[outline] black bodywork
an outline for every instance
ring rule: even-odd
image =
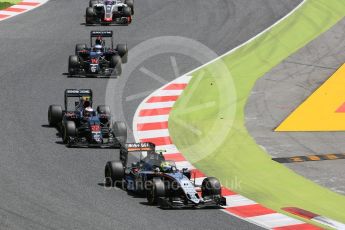
[[[75,50],[75,55],[71,55],[69,58],[68,67],[68,72],[69,76],[79,76],[104,77],[117,76],[121,75],[122,71],[122,64],[127,63],[128,57],[128,49],[126,44],[119,44],[114,48],[113,31],[91,31],[90,36],[90,48],[85,44],[77,44]],[[101,51],[95,49],[95,45],[94,40],[99,37],[103,38],[110,38],[111,46],[106,48],[105,40],[103,40],[102,49]]]
[[[107,186],[114,185],[121,186],[126,190],[133,193],[146,195],[149,204],[153,205],[158,203],[161,207],[166,208],[202,207],[225,205],[226,201],[221,195],[221,190],[219,181],[214,178],[206,178],[200,189],[196,186],[191,178],[192,172],[187,169],[178,170],[173,162],[169,161],[173,167],[168,171],[161,171],[160,166],[163,162],[167,162],[162,153],[157,153],[155,149],[155,145],[151,143],[132,143],[125,146],[120,152],[120,161],[108,162],[105,167],[105,177]],[[129,154],[136,152],[140,155],[142,151],[146,153],[144,157],[140,156],[130,164]],[[209,183],[209,181],[218,183],[216,187],[212,184],[208,189],[205,183]],[[198,193],[198,189],[203,192]]]
[[[89,98],[89,106],[92,107],[93,94],[91,89],[65,89],[65,103],[64,108],[58,105],[50,105],[48,111],[48,117],[49,125],[56,127],[59,131],[63,141],[68,147],[103,147],[120,148],[123,143],[125,143],[127,136],[127,129],[123,122],[115,122],[112,126],[111,121],[111,116],[109,107],[105,106],[98,106],[97,111],[93,111],[89,117],[83,117],[82,110],[83,112],[82,98],[85,97]],[[72,101],[72,106],[70,105]]]

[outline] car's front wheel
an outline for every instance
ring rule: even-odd
[[[79,67],[79,60],[78,56],[74,55],[70,55],[72,56],[69,56],[68,67],[68,71],[69,75],[74,75],[78,73]]]
[[[126,44],[118,44],[116,47],[116,49],[121,58],[122,63],[127,63],[128,61],[128,49]]]
[[[85,44],[77,44],[75,48],[75,55],[78,55],[79,52],[83,50],[87,49],[87,45]]]
[[[92,7],[88,7],[87,9],[86,7],[86,14],[85,16],[86,24],[93,24],[94,22],[94,18],[96,14],[93,8]]]
[[[130,17],[132,15],[132,11],[130,7],[125,7],[123,8],[123,12],[122,12],[124,17]]]
[[[106,163],[104,174],[105,172],[105,182],[106,186],[113,186],[117,185],[117,183],[122,181],[124,177],[124,167],[121,161],[110,161]]]
[[[109,106],[103,105],[99,105],[98,107],[97,105],[97,110],[98,114],[100,114],[104,115],[109,116],[111,115],[111,111]]]
[[[162,179],[160,178],[153,178],[153,180],[149,181],[148,187],[147,190],[147,200],[148,204],[153,205],[157,204],[159,198],[161,198],[165,197],[165,185]]]
[[[66,121],[63,123],[62,130],[62,135],[63,143],[67,145],[69,147],[70,142],[71,138],[75,137],[76,135],[76,127],[75,122],[71,121]]]
[[[131,8],[131,14],[134,15],[134,0],[126,0],[125,3],[127,6]]]
[[[113,129],[114,135],[116,139],[120,144],[120,145],[124,145],[126,143],[127,139],[127,127],[125,123],[121,121],[115,121],[113,125]]]
[[[112,57],[110,61],[109,66],[109,67],[113,69],[113,73],[112,74],[116,76],[120,76],[122,73],[122,60],[120,56],[119,55],[116,55],[112,56]]]
[[[94,5],[98,3],[98,1],[96,0],[90,0],[89,3],[89,7],[93,7]]]
[[[213,177],[208,177],[203,180],[201,188],[202,192],[202,197],[208,197],[221,196],[221,185],[218,179]]]

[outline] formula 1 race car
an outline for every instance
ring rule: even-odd
[[[98,106],[96,111],[93,111],[92,106],[92,90],[88,89],[65,89],[65,104],[64,109],[59,105],[50,105],[48,111],[48,121],[50,126],[58,129],[61,135],[64,144],[68,147],[106,147],[119,148],[127,141],[127,128],[124,122],[115,122],[111,125],[111,114],[109,106],[102,105]]]
[[[165,160],[164,155],[156,152],[154,143],[132,143],[126,144],[125,148],[121,148],[120,153],[120,161],[108,161],[105,167],[105,184],[108,186],[117,186],[121,185],[126,191],[137,193],[145,193],[149,204],[153,205],[157,204],[163,208],[203,207],[208,206],[218,206],[226,204],[226,200],[221,194],[221,186],[219,181],[213,177],[209,177],[204,179],[201,186],[201,195],[198,194],[196,186],[191,177],[192,172],[186,168],[178,171],[174,162]]]
[[[75,55],[69,56],[68,69],[68,74],[71,76],[76,76],[80,75],[87,76],[102,76],[104,77],[117,76],[121,75],[122,71],[122,63],[127,63],[128,57],[128,49],[126,44],[118,44],[114,49],[113,35],[113,31],[91,31],[90,36],[90,48],[88,48],[86,44],[77,44],[75,50]],[[105,42],[104,38],[111,38],[111,48],[105,47]]]
[[[86,9],[86,16],[85,14],[86,25],[99,25],[97,24],[106,25],[113,25],[118,24],[127,25],[132,22],[132,15],[134,15],[134,0],[90,0],[89,5]]]

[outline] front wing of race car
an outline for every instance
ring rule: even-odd
[[[114,148],[116,149],[121,148],[121,143],[114,138],[113,140],[107,142],[99,143],[91,143],[86,140],[87,139],[79,138],[72,138],[68,141],[67,145],[68,147],[75,148]]]
[[[120,18],[115,18],[111,21],[105,21],[100,19],[100,18],[93,21],[93,23],[87,23],[84,25],[89,26],[96,26],[100,25],[117,26],[123,25],[121,26],[128,26],[132,21],[132,17],[118,17]]]
[[[83,76],[88,77],[105,77],[118,76],[118,74],[114,73],[114,69],[112,68],[105,68],[100,70],[102,71],[97,72],[99,73],[94,73],[90,71],[87,71],[83,69],[80,69],[77,71],[72,75],[70,74],[71,77]]]
[[[226,201],[225,197],[212,197],[200,198],[200,202],[197,204],[194,203],[189,201],[187,202],[180,199],[174,199],[174,197],[160,197],[158,200],[158,205],[163,208],[198,208],[217,207],[224,206],[226,205]]]
[[[185,208],[196,207],[200,208],[211,207],[226,205],[226,199],[220,195],[215,195],[202,197],[202,194],[198,193],[199,188],[195,186],[195,185],[192,181],[182,174],[169,173],[165,175],[171,178],[174,178],[174,182],[178,182],[180,189],[178,190],[170,189],[168,196],[159,198],[159,204],[161,207],[172,208]],[[185,198],[181,200],[181,192],[183,193]]]

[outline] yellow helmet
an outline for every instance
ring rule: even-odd
[[[173,166],[173,165],[172,163],[168,161],[165,161],[161,163],[160,167],[162,172],[164,172],[171,171],[171,170]]]
[[[82,99],[84,101],[90,101],[90,96],[83,96]]]
[[[81,99],[83,107],[85,108],[90,107],[90,96],[83,96]]]

